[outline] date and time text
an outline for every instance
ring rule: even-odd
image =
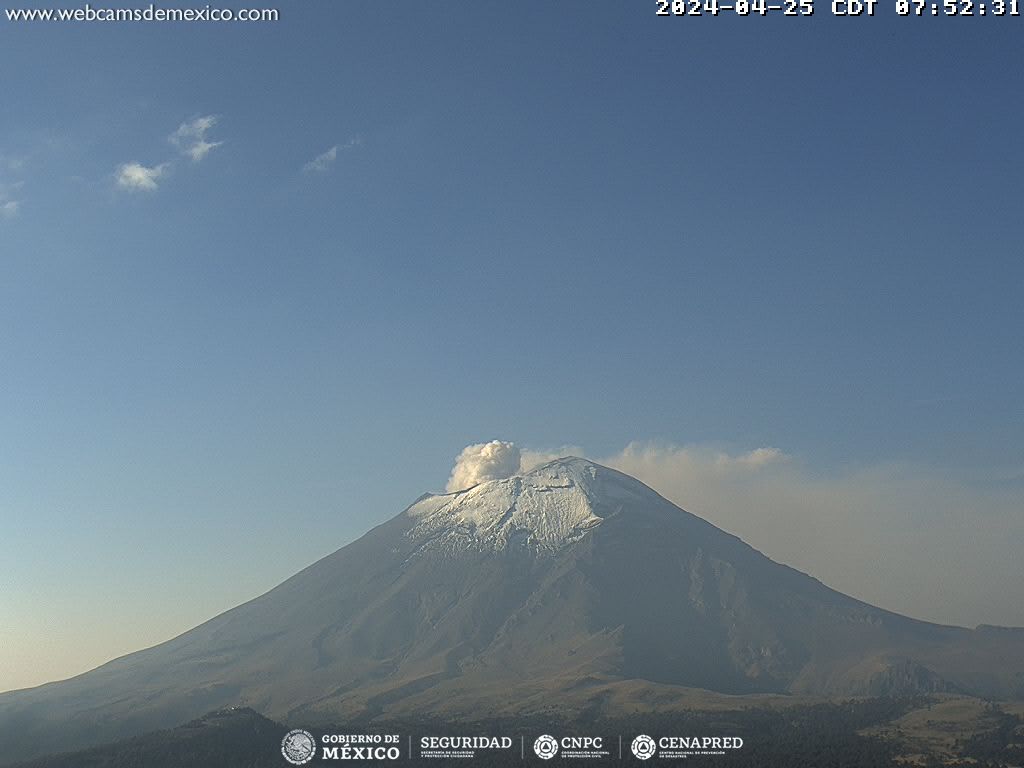
[[[891,9],[900,16],[1020,16],[1019,0],[884,0],[820,0],[834,16],[874,16]],[[732,14],[741,16],[779,14],[790,16],[812,16],[815,12],[815,0],[656,0],[656,16],[675,17]]]

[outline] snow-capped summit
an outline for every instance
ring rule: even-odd
[[[993,698],[1024,697],[1024,629],[974,630],[928,624],[875,608],[771,560],[738,539],[677,507],[632,477],[572,456],[511,476],[495,476],[453,493],[425,496],[408,508],[275,588],[163,644],[123,657],[74,679],[0,695],[0,764],[31,759],[46,751],[67,751],[174,725],[219,707],[251,706],[275,718],[307,724],[453,717],[476,723],[481,717],[560,712],[619,715],[652,708],[670,712],[695,688],[731,694],[791,693],[836,696],[874,696],[956,691]],[[460,472],[457,479],[489,477]]]
[[[552,551],[576,541],[621,509],[621,502],[655,495],[650,489],[628,476],[581,458],[567,457],[551,461],[524,473],[507,478],[487,481],[458,492],[424,497],[405,512],[418,521],[407,534],[413,539],[427,542],[437,548],[458,548],[501,549],[511,545],[522,545]]]

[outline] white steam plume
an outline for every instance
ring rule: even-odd
[[[466,489],[485,481],[507,478],[519,472],[521,463],[521,451],[514,443],[494,440],[490,442],[470,445],[463,449],[457,458],[447,485],[447,492],[453,492]]]

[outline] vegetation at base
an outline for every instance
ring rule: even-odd
[[[964,741],[960,750],[963,757],[968,759],[977,768],[1001,768],[1008,765],[1017,766],[1024,765],[1024,721],[1020,716],[1003,712],[996,705],[991,704],[992,712],[999,719],[995,729],[975,735]]]
[[[898,740],[862,735],[861,730],[895,720],[910,711],[930,706],[928,697],[901,698],[877,698],[776,708],[751,707],[730,711],[641,714],[611,719],[587,716],[568,721],[548,714],[524,718],[490,719],[459,723],[430,718],[324,725],[275,723],[250,709],[239,708],[215,712],[178,728],[156,732],[76,753],[45,757],[17,766],[21,768],[276,768],[288,766],[280,752],[281,739],[290,727],[303,727],[315,734],[330,733],[350,734],[373,733],[402,735],[403,756],[396,764],[407,764],[406,747],[408,736],[512,736],[518,746],[520,735],[526,738],[524,760],[516,747],[509,753],[483,753],[476,759],[424,759],[411,762],[431,767],[483,765],[495,766],[552,765],[533,756],[532,741],[541,734],[564,736],[603,736],[611,757],[587,764],[722,766],[733,768],[877,768],[907,764],[899,759],[903,747]],[[933,766],[970,765],[987,768],[1024,764],[1024,727],[1019,716],[1005,713],[993,705],[998,727],[957,743],[958,759],[925,758],[919,765]],[[693,755],[686,760],[654,760],[643,763],[633,758],[629,747],[632,737],[642,733],[657,737],[737,736],[743,739],[743,748],[712,756]],[[308,766],[339,765],[339,761],[320,759],[320,753]],[[382,765],[380,761],[350,760],[345,765]],[[619,735],[622,739],[623,759],[618,759]]]
[[[743,739],[743,748],[720,755],[687,757],[685,765],[728,766],[732,768],[767,768],[774,765],[789,768],[878,768],[895,764],[898,748],[889,741],[857,734],[860,729],[893,719],[927,702],[924,697],[902,699],[882,698],[772,709],[754,707],[733,711],[645,714],[616,718],[583,717],[568,721],[549,715],[511,720],[486,720],[454,726],[450,723],[426,718],[414,721],[393,722],[376,731],[440,735],[499,735],[527,736],[525,761],[518,754],[492,757],[474,762],[496,766],[551,765],[551,761],[542,761],[532,754],[532,739],[544,732],[558,736],[604,736],[606,748],[611,745],[612,758],[600,760],[595,764],[660,765],[683,763],[679,760],[653,760],[643,763],[632,757],[629,741],[641,733],[656,737],[737,736]],[[421,760],[431,766],[453,765],[466,767],[465,760]],[[618,735],[623,736],[623,759],[618,761]]]
[[[280,768],[287,765],[281,754],[281,739],[286,731],[284,727],[248,708],[235,708],[214,712],[173,729],[153,732],[121,741],[76,752],[49,756],[18,764],[15,768]]]

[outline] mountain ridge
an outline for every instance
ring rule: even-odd
[[[866,604],[772,560],[740,540],[676,506],[634,478],[583,459],[566,457],[510,478],[489,481],[454,493],[425,495],[394,517],[264,593],[160,645],[124,656],[73,679],[0,695],[0,742],[13,746],[1,760],[31,757],[44,735],[58,731],[65,745],[77,747],[186,721],[210,710],[233,705],[249,706],[276,720],[314,722],[427,712],[456,718],[479,712],[514,712],[542,701],[568,707],[604,706],[627,690],[642,696],[697,688],[737,695],[870,695],[954,691],[994,697],[1024,696],[1024,631],[971,630],[918,621]]]

